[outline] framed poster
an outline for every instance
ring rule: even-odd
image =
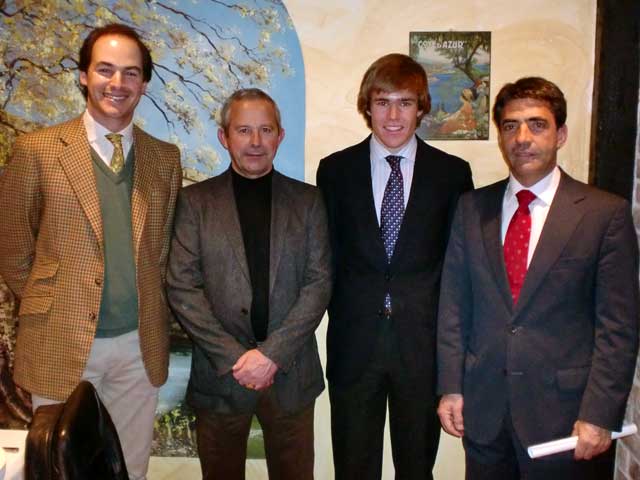
[[[489,103],[491,32],[410,32],[410,56],[421,64],[427,73],[431,98],[431,111],[423,119],[417,130],[417,135],[426,140],[485,140],[489,138],[489,124],[490,120]]]

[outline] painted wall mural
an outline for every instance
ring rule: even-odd
[[[136,112],[135,122],[153,135],[177,144],[181,148],[184,184],[193,183],[220,173],[229,167],[229,157],[216,138],[218,115],[224,101],[235,89],[249,86],[262,88],[275,99],[281,110],[286,136],[275,160],[276,169],[297,179],[304,179],[304,69],[299,42],[286,8],[281,0],[192,0],[188,2],[173,0],[107,0],[65,1],[59,0],[21,1],[0,1],[0,172],[8,160],[13,142],[18,135],[77,116],[84,110],[84,100],[78,86],[77,54],[83,40],[92,28],[111,22],[125,23],[135,28],[152,51],[154,66],[152,80]],[[195,456],[193,414],[183,403],[190,366],[190,343],[177,324],[172,326],[172,350],[169,380],[161,390],[153,451],[157,456]],[[6,354],[6,364],[11,364],[17,324],[15,301],[0,278],[0,346]],[[259,425],[255,423],[249,447],[249,457],[260,458],[264,456]],[[0,409],[0,427],[24,425],[7,411]]]

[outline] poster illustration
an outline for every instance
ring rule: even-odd
[[[431,98],[431,111],[423,119],[417,130],[417,135],[426,140],[485,140],[489,138],[489,104],[491,33],[487,32],[410,32],[410,56],[421,64],[427,73]]]

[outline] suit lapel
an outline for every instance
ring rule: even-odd
[[[575,229],[582,219],[585,212],[578,206],[585,197],[585,193],[578,188],[580,184],[574,181],[563,172],[561,180],[548,214],[535,251],[529,266],[516,308],[516,314],[525,307],[543,280],[549,270],[560,255]]]
[[[502,207],[502,203],[505,189],[507,185],[507,179],[489,187],[483,200],[479,208],[481,208],[481,221],[482,235],[485,251],[498,289],[509,311],[513,311],[513,303],[504,261],[503,248],[501,237]]]
[[[270,237],[270,260],[269,283],[269,295],[272,292],[280,260],[282,254],[289,216],[288,202],[296,201],[289,197],[285,188],[286,186],[283,178],[279,173],[274,171],[272,181],[272,201],[271,214]]]
[[[85,129],[82,120],[81,116],[69,122],[69,128],[61,135],[60,140],[64,146],[59,157],[59,161],[94,232],[101,251],[103,251],[103,231],[99,197],[97,191],[89,145]]]
[[[380,268],[386,268],[387,262],[386,253],[375,208],[372,180],[370,149],[370,143],[371,135],[359,144],[359,148],[352,164],[352,169],[349,176],[351,180],[349,184],[349,188],[350,194],[348,198],[348,207],[361,216],[362,220],[363,231],[368,232],[367,238],[371,239],[372,255],[380,262]]]
[[[148,207],[151,200],[151,191],[154,181],[154,173],[153,162],[155,158],[158,158],[158,153],[155,149],[154,145],[149,142],[146,135],[136,126],[134,126],[133,133],[133,144],[135,157],[133,185],[131,202],[132,228],[134,256],[137,265],[139,256],[138,254],[140,242],[146,219]]]
[[[249,284],[251,283],[246,255],[235,197],[233,190],[231,171],[230,169],[221,175],[221,179],[220,200],[217,205],[228,206],[228,208],[221,208],[219,213],[222,226],[221,228],[226,236],[242,272]]]
[[[415,159],[413,175],[407,204],[406,206],[391,262],[393,264],[398,261],[398,256],[404,251],[403,246],[407,238],[411,235],[410,231],[412,226],[424,221],[427,219],[417,217],[417,213],[416,204],[425,203],[425,200],[418,197],[432,194],[433,190],[428,184],[431,177],[428,170],[428,156],[425,148],[426,144],[421,139],[417,139],[418,143]]]

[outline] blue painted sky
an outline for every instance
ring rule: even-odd
[[[304,180],[305,87],[304,82],[304,67],[299,42],[285,7],[281,2],[265,0],[235,2],[255,8],[268,7],[276,9],[279,14],[279,21],[285,28],[280,32],[271,35],[270,45],[284,49],[288,58],[291,74],[285,75],[275,69],[270,69],[269,86],[259,86],[266,90],[277,102],[281,110],[283,123],[286,133],[275,160],[276,169],[289,176]],[[250,47],[254,47],[258,41],[259,30],[254,22],[241,16],[235,11],[204,0],[195,0],[191,2],[179,2],[180,9],[209,23],[219,25],[241,38],[243,42]],[[137,115],[144,120],[144,128],[159,138],[167,139],[170,133],[164,120],[148,99],[143,98],[138,108]],[[217,150],[222,161],[212,173],[200,165],[198,169],[208,175],[219,174],[229,166],[229,158],[227,153],[217,140],[217,126],[213,120],[208,120],[209,113],[199,109],[198,115],[206,126],[205,142]],[[191,148],[196,148],[202,144],[203,140],[200,136],[194,134],[188,135],[180,129],[175,130],[181,141]],[[176,28],[182,28],[187,32],[194,32],[183,18],[172,16]],[[149,84],[150,91],[164,88],[162,84],[156,76]],[[163,58],[162,62],[175,68],[175,63],[169,58]],[[255,85],[242,85],[248,87]]]

